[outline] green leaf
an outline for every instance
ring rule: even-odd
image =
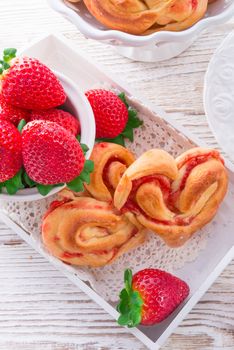
[[[20,189],[24,188],[24,186],[22,182],[22,177],[23,169],[19,169],[21,170],[11,179],[15,186],[19,188]]]
[[[133,308],[129,313],[129,318],[128,327],[130,328],[135,327],[139,324],[140,324],[142,317],[141,318],[141,313],[139,312],[140,310],[136,308]]]
[[[38,190],[38,191],[42,196],[46,196],[55,186],[56,185],[46,185],[38,184],[37,182],[36,186]]]
[[[138,291],[134,291],[132,287],[132,273],[131,269],[126,269],[124,273],[124,276],[125,288],[121,290],[120,294],[119,296],[120,300],[117,306],[117,310],[119,311],[120,315],[117,323],[123,326],[134,327],[141,323],[141,315],[142,311],[143,301]]]
[[[128,294],[129,295],[131,294],[132,290],[132,273],[131,269],[126,269],[124,273],[124,277],[125,287]]]
[[[76,138],[80,143],[81,137],[81,135],[79,133],[76,137]]]
[[[138,112],[136,111],[138,110],[136,110],[131,107],[129,107],[128,111],[128,115],[130,119],[137,117]]]
[[[73,191],[76,192],[80,192],[84,190],[84,186],[82,180],[78,177],[76,178],[70,182],[68,184],[67,182],[67,187]]]
[[[124,131],[122,133],[123,136],[127,138],[132,142],[133,142],[134,138],[133,128],[132,130],[132,128],[128,128],[126,127]]]
[[[128,313],[126,314],[121,314],[118,319],[117,321],[119,325],[124,326],[128,325],[129,321],[129,315]]]
[[[3,66],[4,70],[6,70],[10,68],[10,65],[6,62],[4,62],[2,66]]]
[[[88,184],[90,184],[90,173],[85,171],[84,169],[79,176],[80,179],[84,182]]]
[[[115,138],[111,139],[105,138],[101,138],[95,140],[98,142],[108,142],[117,144],[121,145],[125,147],[125,145],[124,138],[122,134],[119,135]]]
[[[135,308],[139,308],[142,307],[143,303],[143,301],[138,291],[133,291],[131,295],[131,304],[134,305]]]
[[[25,119],[21,119],[18,125],[17,129],[18,129],[21,134],[24,127],[26,124],[26,120]]]
[[[84,169],[83,170],[90,173],[94,171],[94,162],[91,160],[86,160],[84,165]]]
[[[127,326],[129,323],[129,315],[128,313],[126,314],[121,314],[118,319],[118,321],[117,321],[119,325],[123,326]]]
[[[17,193],[18,189],[13,183],[9,182],[6,181],[5,184],[6,189],[8,194],[11,195],[13,195]]]
[[[123,92],[121,92],[118,96],[126,106],[128,109],[129,107],[129,106],[127,102],[125,93]]]
[[[127,289],[123,289],[120,294],[120,301],[118,305],[117,306],[117,311],[118,311],[122,314],[124,314],[130,311],[130,306],[129,308],[128,300],[129,296],[126,290]]]
[[[36,184],[33,180],[29,178],[28,174],[24,171],[23,175],[23,179],[27,186],[28,185],[30,188],[35,186]]]
[[[80,145],[83,151],[84,155],[88,152],[89,148],[86,144],[80,143]]]
[[[4,50],[3,53],[3,58],[5,62],[7,62],[12,61],[10,60],[16,57],[17,50],[14,48],[8,48]]]
[[[23,170],[21,169],[14,177],[6,181],[2,184],[2,187],[6,187],[7,193],[11,195],[13,195],[19,190],[24,188],[24,186],[22,182],[22,174]]]

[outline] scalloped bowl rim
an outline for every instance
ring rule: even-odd
[[[62,84],[70,102],[72,103],[73,107],[76,111],[81,125],[81,143],[85,143],[89,148],[89,150],[86,155],[86,158],[89,158],[93,148],[95,140],[95,136],[96,130],[93,112],[91,107],[82,91],[79,88],[72,80],[65,75],[57,71],[52,70]],[[42,196],[35,187],[20,190],[14,195],[10,195],[4,192],[0,194],[0,200],[13,201],[31,201],[43,199],[53,195],[57,193],[67,186],[64,185],[53,188],[48,195]],[[63,86],[66,85],[66,88]],[[87,129],[87,125],[89,126]]]
[[[104,30],[98,29],[88,23],[72,9],[65,4],[63,0],[46,0],[52,8],[66,17],[71,20],[84,35],[93,39],[100,40],[119,40],[130,46],[131,45],[140,45],[144,46],[152,43],[164,41],[182,41],[187,40],[196,35],[210,26],[223,23],[230,19],[234,13],[234,2],[226,9],[219,14],[214,16],[204,18],[199,21],[191,27],[185,30],[178,32],[162,31],[143,36],[139,36],[126,33],[121,31],[115,30]]]

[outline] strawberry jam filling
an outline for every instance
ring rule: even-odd
[[[118,253],[119,249],[117,247],[110,250],[111,251],[106,250],[102,250],[96,251],[95,250],[88,253],[89,254],[93,254],[98,256],[107,255],[111,253],[112,253],[110,260],[114,258],[114,256]],[[61,258],[71,259],[75,258],[79,258],[84,256],[84,254],[80,253],[73,253],[66,251],[62,254]],[[136,227],[132,230],[131,235],[131,237],[133,237],[138,233],[138,229]],[[55,237],[55,241],[59,240],[59,238],[57,237]]]
[[[139,179],[133,181],[132,184],[132,190],[127,201],[122,209],[123,214],[124,213],[130,211],[135,213],[136,214],[141,214],[145,216],[146,218],[159,224],[171,225],[174,223],[169,221],[164,220],[160,220],[154,219],[146,215],[145,213],[136,202],[135,198],[136,194],[137,191],[140,186],[146,183],[154,183],[159,186],[162,190],[163,195],[166,202],[168,201],[168,198],[170,194],[170,188],[171,184],[169,178],[168,180],[165,176],[159,175],[149,175],[151,176],[146,176]]]
[[[136,194],[137,191],[140,186],[146,183],[154,183],[159,186],[162,190],[164,196],[164,200],[167,201],[167,199],[170,193],[170,182],[166,177],[159,175],[149,175],[132,181],[132,189],[127,201],[122,209],[123,212],[131,211],[137,214],[141,213],[145,215],[143,211],[136,202],[135,198]]]
[[[109,168],[112,163],[117,161],[125,165],[126,165],[124,161],[117,156],[114,156],[110,158],[105,165],[103,171],[103,181],[107,188],[114,190],[114,189],[110,182],[109,177]]]
[[[84,255],[80,253],[76,253],[64,252],[62,256],[62,258],[67,258],[69,259],[82,257]]]
[[[220,156],[218,152],[214,151],[210,152],[205,155],[200,155],[193,157],[187,157],[181,165],[180,163],[180,170],[187,162],[186,166],[186,170],[182,179],[178,190],[174,192],[171,192],[170,196],[169,197],[169,201],[168,205],[172,210],[176,210],[176,208],[174,208],[174,204],[175,204],[180,194],[184,189],[188,178],[192,170],[197,166],[204,163],[210,159],[213,158],[219,160],[223,165],[224,163],[223,159]]]
[[[178,190],[174,192],[171,192],[171,182],[165,177],[161,175],[155,175],[142,177],[141,179],[134,180],[132,183],[132,190],[123,208],[122,207],[122,212],[126,212],[130,211],[136,214],[142,214],[148,219],[158,224],[171,225],[185,226],[190,224],[194,217],[185,218],[181,218],[177,208],[175,208],[175,204],[181,192],[185,187],[188,178],[192,170],[197,166],[203,163],[212,158],[214,158],[220,161],[224,164],[223,160],[220,156],[218,152],[212,151],[204,155],[200,155],[193,157],[186,157],[182,164],[179,165],[181,169],[186,163],[186,170],[184,175],[182,179]],[[166,203],[169,209],[173,211],[177,214],[173,221],[161,220],[154,219],[148,216],[140,207],[137,203],[135,198],[138,188],[145,183],[155,183],[159,185],[161,189]]]
[[[197,7],[198,5],[198,0],[193,0],[191,1],[192,3],[192,7],[194,11]]]

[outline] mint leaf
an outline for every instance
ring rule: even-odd
[[[76,138],[80,143],[81,137],[81,135],[79,133],[76,137]]]

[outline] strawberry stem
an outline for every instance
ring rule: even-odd
[[[6,70],[10,68],[10,63],[12,59],[16,57],[17,50],[14,48],[8,48],[3,51],[3,58],[4,59],[0,60],[0,74],[1,74]]]
[[[26,123],[25,119],[21,119],[17,127],[17,129],[18,129],[21,134],[24,127],[26,124]]]
[[[130,269],[126,269],[124,273],[124,278],[125,288],[121,291],[119,296],[120,298],[119,304],[117,306],[117,310],[119,311],[120,315],[117,321],[119,325],[126,326],[130,328],[135,327],[140,324],[141,320],[142,307],[143,305],[143,300],[138,291],[134,291],[132,287],[132,272]]]

